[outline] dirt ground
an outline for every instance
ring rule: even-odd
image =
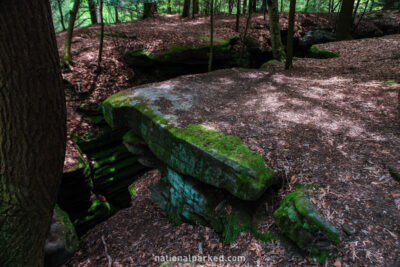
[[[385,37],[324,44],[320,46],[340,53],[340,58],[320,59],[300,58],[295,60],[293,69],[286,71],[280,66],[272,66],[265,70],[265,79],[252,86],[256,90],[254,99],[247,99],[246,105],[238,105],[235,110],[215,112],[201,119],[211,124],[215,116],[229,115],[230,124],[222,131],[241,136],[251,149],[262,153],[273,168],[289,182],[279,192],[280,198],[294,188],[295,183],[315,185],[310,191],[312,201],[326,218],[340,230],[344,224],[356,231],[352,235],[342,233],[342,242],[335,257],[326,261],[326,266],[400,266],[400,186],[387,171],[388,166],[400,169],[400,127],[397,110],[398,85],[387,81],[400,78],[400,35],[390,35]],[[106,266],[108,262],[105,246],[114,266],[159,266],[164,262],[155,262],[154,256],[176,255],[241,255],[246,257],[246,263],[213,263],[219,266],[260,266],[317,265],[316,261],[307,255],[301,255],[289,248],[280,240],[263,243],[255,239],[250,234],[242,233],[232,244],[224,244],[221,238],[207,227],[184,224],[176,226],[167,221],[161,211],[150,199],[148,186],[159,179],[159,172],[151,171],[134,183],[137,191],[132,207],[121,211],[107,221],[96,226],[81,242],[80,249],[66,266]],[[78,85],[74,90],[67,91],[68,129],[83,131],[90,126],[89,121],[75,110],[81,104],[95,104],[117,91],[146,82],[146,77],[136,77],[135,72],[118,60],[127,48],[144,48],[150,51],[160,51],[172,44],[183,42],[189,44],[200,42],[198,36],[207,35],[207,18],[181,20],[176,17],[160,17],[146,21],[107,26],[106,31],[123,31],[133,38],[116,40],[106,37],[104,72],[97,77],[94,73],[98,39],[95,35],[98,26],[78,29],[73,46],[73,55],[76,62],[71,72],[63,71],[64,78]],[[233,34],[233,17],[222,15],[217,20],[217,37],[227,37]],[[71,141],[68,142],[65,168],[73,166],[77,158]],[[253,111],[258,117],[246,118],[241,115],[240,109],[251,109],[253,105],[264,108]],[[242,83],[236,93],[242,92],[247,97],[246,84]],[[251,119],[251,128],[241,126],[240,121]],[[262,39],[266,34],[254,30],[254,35]],[[263,21],[260,14],[254,21],[254,25]],[[61,32],[57,37],[60,46],[64,36]],[[214,266],[211,261],[197,266]],[[329,18],[317,17],[323,22],[329,23]],[[277,230],[273,223],[267,226],[272,230]]]

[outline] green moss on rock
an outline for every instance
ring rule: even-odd
[[[312,54],[319,58],[335,58],[341,56],[337,53],[326,49],[321,49],[316,46],[316,45],[312,45],[314,46],[311,46],[310,51]]]
[[[299,190],[288,194],[283,201],[279,208],[275,211],[273,215],[279,227],[283,232],[287,236],[296,243],[299,248],[314,253],[320,253],[328,249],[327,247],[319,247],[318,244],[331,243],[338,244],[340,241],[340,232],[330,224],[326,222],[322,216],[311,203],[305,195],[303,191]]]

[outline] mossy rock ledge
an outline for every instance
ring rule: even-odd
[[[210,98],[217,100],[219,91],[209,94],[202,90],[206,84],[201,82],[202,76],[192,75],[156,84],[147,85],[120,92],[107,99],[103,104],[103,110],[106,122],[112,127],[130,127],[135,134],[145,141],[147,145],[155,156],[169,167],[181,174],[195,178],[202,182],[227,191],[234,196],[243,200],[257,200],[267,188],[277,181],[272,170],[266,167],[266,163],[259,153],[251,151],[242,141],[239,137],[225,134],[211,127],[197,123],[197,118],[202,116],[200,109],[195,103],[210,104]],[[215,121],[216,125],[225,121]]]

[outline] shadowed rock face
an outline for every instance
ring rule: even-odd
[[[218,97],[219,91],[209,94],[211,90],[204,90],[205,83],[191,79],[193,75],[161,83],[149,85],[121,92],[111,97],[104,102],[103,107],[106,121],[113,127],[130,127],[132,131],[143,139],[155,155],[168,166],[182,174],[187,175],[213,186],[225,189],[233,195],[244,200],[255,200],[271,185],[275,182],[272,170],[266,167],[264,160],[260,154],[252,151],[243,143],[239,137],[224,134],[209,126],[197,124],[197,118],[203,111],[196,107],[197,103],[202,103],[204,109],[208,108],[206,103],[211,103],[208,99],[220,100],[220,105],[225,105],[224,99]],[[221,126],[225,121],[220,121]]]

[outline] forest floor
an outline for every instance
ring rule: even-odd
[[[276,121],[275,128],[266,130],[273,134],[269,138],[273,145],[254,142],[254,146],[262,151],[276,171],[283,174],[290,182],[280,192],[281,197],[294,188],[294,183],[318,185],[310,189],[311,199],[329,221],[339,229],[345,224],[356,231],[350,235],[343,233],[342,242],[335,257],[326,261],[327,266],[393,266],[400,265],[400,185],[388,174],[387,165],[400,170],[400,129],[397,110],[397,85],[387,81],[400,79],[400,34],[377,38],[329,43],[320,46],[340,53],[340,58],[328,59],[297,58],[291,70],[285,70],[280,66],[272,66],[265,70],[271,82],[280,89],[279,96],[266,99]],[[159,180],[159,174],[156,170],[146,174],[134,183],[137,193],[130,208],[120,211],[108,220],[98,225],[83,238],[79,250],[66,266],[107,266],[103,236],[114,266],[158,266],[163,262],[154,262],[154,255],[241,255],[246,257],[246,263],[225,263],[226,266],[318,265],[314,259],[290,249],[280,240],[263,243],[247,233],[240,234],[232,244],[225,244],[220,237],[207,227],[184,224],[177,226],[169,222],[158,207],[151,201],[148,186]],[[118,91],[151,81],[151,77],[139,77],[119,59],[126,50],[141,48],[151,52],[166,50],[171,44],[195,44],[206,42],[202,36],[208,36],[208,20],[204,17],[183,20],[175,16],[161,16],[154,19],[106,26],[106,31],[123,32],[130,38],[106,38],[102,73],[97,76],[94,72],[96,65],[99,26],[76,29],[73,44],[73,56],[75,63],[71,71],[63,71],[63,77],[77,86],[67,91],[68,130],[85,131],[91,127],[89,120],[75,110],[81,105],[97,105],[108,96]],[[216,21],[216,36],[222,38],[234,35],[234,16],[218,15]],[[330,15],[298,14],[299,27],[304,27],[306,18],[318,26],[331,26],[334,18]],[[249,33],[267,47],[268,30],[255,25],[263,25],[263,15],[257,15]],[[73,166],[78,160],[71,140],[68,140],[65,169]],[[64,33],[58,33],[57,38],[61,53]],[[241,135],[251,147],[251,139]],[[214,266],[211,261],[200,266]],[[277,227],[272,224],[271,231]]]

